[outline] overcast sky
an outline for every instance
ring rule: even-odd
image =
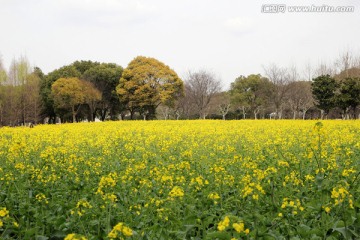
[[[284,67],[296,65],[300,71],[309,62],[314,66],[322,62],[332,62],[343,52],[349,50],[360,53],[360,2],[355,0],[300,1],[294,0],[254,0],[245,2],[240,0],[90,0],[0,0],[0,53],[7,69],[12,59],[25,55],[33,65],[38,66],[46,73],[77,60],[89,60],[103,62],[113,62],[125,67],[134,58],[139,55],[153,57],[168,65],[183,77],[188,70],[206,69],[212,71],[222,80],[224,89],[228,88],[230,84],[237,76],[264,72],[263,67],[274,63]],[[262,13],[262,5],[275,3],[279,4],[309,6],[313,5],[320,6],[324,4],[331,6],[355,6],[355,11],[351,13],[284,13]]]

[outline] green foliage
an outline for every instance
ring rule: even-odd
[[[231,88],[230,92],[232,101],[234,105],[241,106],[249,108],[254,112],[258,111],[260,107],[265,105],[269,101],[271,92],[272,85],[270,81],[266,78],[262,77],[260,74],[256,75],[253,74],[246,77],[244,76],[240,76],[231,84]]]
[[[94,84],[95,87],[102,93],[102,97],[101,101],[97,105],[95,111],[102,121],[105,120],[106,115],[109,114],[112,119],[123,110],[122,106],[119,102],[119,98],[115,90],[123,71],[122,67],[116,64],[108,63],[102,63],[102,64],[94,66],[85,71],[81,78]]]
[[[312,87],[312,91],[314,98],[316,101],[316,106],[327,114],[335,105],[336,101],[336,92],[338,85],[338,84],[334,78],[330,77],[330,75],[321,75],[314,79],[313,78]]]
[[[115,64],[109,63],[110,64],[88,61],[76,61],[69,65],[62,67],[51,72],[43,79],[41,87],[41,94],[43,105],[43,116],[49,116],[54,123],[55,117],[59,112],[59,108],[55,113],[54,102],[51,93],[51,85],[57,80],[61,78],[72,78],[74,77],[88,81],[100,91],[101,99],[95,98],[97,100],[90,105],[89,106],[89,120],[93,120],[97,116],[103,121],[109,114],[112,119],[116,119],[116,115],[120,113],[121,109],[119,102],[118,95],[114,92],[122,73],[122,67]],[[66,114],[63,108],[63,111],[62,115]]]
[[[75,67],[70,65],[71,66],[65,66],[55,70],[47,74],[42,80],[41,86],[40,88],[40,92],[43,105],[42,114],[45,118],[46,116],[50,117],[51,121],[55,122],[55,116],[56,116],[54,104],[51,93],[51,87],[53,83],[57,80],[61,78],[68,78],[75,77],[80,78],[81,74]]]
[[[172,69],[171,69],[163,63],[153,58],[149,58],[140,56],[132,60],[124,71],[116,90],[119,95],[120,101],[125,104],[128,110],[133,114],[134,111],[141,111],[152,118],[155,113],[156,108],[161,104],[168,105],[173,105],[175,100],[183,93],[183,82]]]
[[[338,106],[346,112],[349,108],[352,108],[354,112],[355,110],[360,103],[360,78],[344,78],[340,83],[339,92],[337,95],[336,101]]]
[[[74,67],[82,75],[87,71],[90,69],[94,68],[100,65],[100,63],[98,62],[93,62],[89,60],[87,61],[82,60],[80,61],[76,61],[70,65]]]

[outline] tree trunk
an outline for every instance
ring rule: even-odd
[[[90,107],[90,115],[89,113],[90,117],[90,121],[93,122],[94,122],[94,112]]]
[[[101,112],[101,121],[105,121],[107,111],[106,107],[105,109],[102,109]]]
[[[75,107],[73,104],[72,109],[72,116],[73,120],[72,118],[74,124],[76,121],[76,116]]]
[[[95,110],[92,115],[93,121],[95,121],[96,117],[96,110]]]
[[[307,110],[303,110],[303,120],[305,120],[305,118]]]
[[[258,119],[257,116],[259,111],[258,110],[254,110],[253,114],[254,112],[254,119],[257,120]]]
[[[320,110],[321,118],[322,121],[324,119],[324,115],[325,111],[324,110]]]

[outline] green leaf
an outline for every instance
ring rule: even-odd
[[[351,238],[352,234],[347,228],[343,227],[339,228],[333,228],[333,231],[336,231],[342,234],[345,239],[353,239]]]
[[[49,238],[45,236],[38,235],[34,238],[37,240],[48,240]]]
[[[210,233],[206,235],[205,239],[212,240],[227,240],[231,238],[229,237],[231,237],[229,233],[225,232],[212,232],[214,233]]]

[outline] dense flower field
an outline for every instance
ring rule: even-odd
[[[250,121],[130,121],[35,126],[35,128],[0,128],[0,239],[210,239],[351,239],[360,238],[360,182],[359,177],[360,163],[360,121],[354,121]]]

